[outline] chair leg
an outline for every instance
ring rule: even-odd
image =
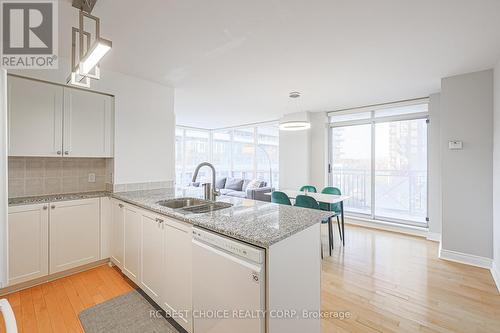
[[[337,223],[339,231],[339,236],[341,241],[343,240],[343,236],[342,234],[340,220],[338,215],[336,216],[337,220]]]
[[[329,254],[331,257],[332,253],[332,234],[333,230],[331,220],[331,218],[329,218],[328,221],[328,228],[329,246]]]

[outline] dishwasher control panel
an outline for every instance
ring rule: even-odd
[[[233,240],[227,238],[208,231],[197,228],[193,228],[193,239],[200,241],[207,244],[218,248],[252,261],[256,263],[260,264],[264,263],[264,250]]]

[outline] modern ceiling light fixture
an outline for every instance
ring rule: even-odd
[[[295,92],[290,92],[289,97],[293,99],[297,99],[296,103],[298,112],[289,116],[284,118],[290,118],[280,122],[279,126],[280,130],[287,131],[297,131],[310,129],[311,125],[307,117],[306,113],[301,112],[300,104],[298,99],[301,95],[300,92],[293,91]]]
[[[68,84],[84,87],[90,87],[90,79],[100,80],[100,72],[99,63],[104,56],[112,49],[112,41],[100,37],[100,19],[90,14],[97,0],[73,0],[72,5],[80,10],[79,15],[79,28],[72,27],[72,36],[71,73],[67,81]],[[85,19],[94,21],[95,25],[94,32],[94,36],[89,32],[85,30]]]

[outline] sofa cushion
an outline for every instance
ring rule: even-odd
[[[260,188],[263,182],[258,180],[251,180],[251,182],[250,180],[245,188],[244,186],[244,190],[248,190]]]
[[[234,190],[226,189],[221,189],[219,190],[222,195],[228,195],[232,192],[236,192]]]
[[[225,186],[224,187],[225,189],[229,189],[237,191],[242,191],[243,180],[241,179],[237,179],[228,177],[226,180]]]
[[[242,191],[232,191],[228,194],[227,195],[229,196],[242,198],[246,198],[247,196],[246,192]]]
[[[246,191],[248,184],[252,181],[249,179],[244,179],[243,182],[242,189],[240,190],[245,191]]]
[[[218,179],[215,184],[216,189],[223,189],[225,186],[226,181],[226,177],[220,179]]]
[[[261,181],[260,188],[262,188],[267,186],[267,182],[265,181]]]

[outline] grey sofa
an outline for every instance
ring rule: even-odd
[[[260,181],[259,187],[250,189],[247,188],[251,180],[242,179],[227,177],[217,179],[217,180],[215,185],[216,189],[220,191],[221,195],[250,199],[255,200],[266,201],[270,202],[271,198],[270,195],[265,195],[265,193],[273,192],[274,188],[268,187],[266,181]],[[200,183],[192,183],[191,186],[200,186]]]

